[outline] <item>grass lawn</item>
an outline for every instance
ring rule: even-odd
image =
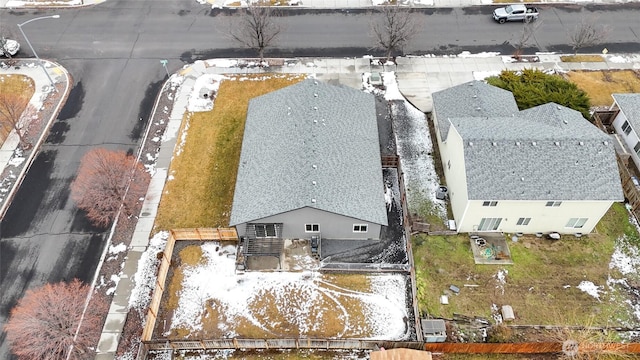
[[[603,57],[599,55],[571,55],[567,56],[561,56],[561,60],[564,62],[603,62],[605,61]]]
[[[28,101],[34,95],[34,83],[31,78],[23,75],[15,75],[9,74],[0,76],[0,94],[20,94],[21,97]],[[0,146],[4,141],[12,129],[12,126],[6,126],[1,118],[0,120],[3,126],[0,126]],[[20,112],[24,112],[23,108]]]
[[[640,71],[636,70],[609,70],[607,71],[571,71],[564,75],[569,80],[574,83],[581,89],[587,93],[591,101],[591,106],[609,106],[614,102],[610,95],[613,93],[629,93],[640,92]]]
[[[250,76],[243,75],[244,81],[237,77],[232,77],[221,82],[212,111],[186,114],[182,126],[180,138],[183,132],[187,132],[186,141],[179,156],[174,154],[169,173],[174,178],[166,183],[155,222],[155,227],[157,231],[178,228],[207,227],[227,227],[231,209],[248,103],[250,99],[299,82],[303,78],[298,76],[275,76],[265,79],[264,75]]]
[[[578,324],[615,325],[628,324],[631,318],[630,310],[624,303],[628,294],[606,286],[608,278],[622,278],[618,270],[610,270],[609,265],[615,242],[625,234],[636,244],[638,236],[633,226],[629,224],[626,210],[622,204],[614,204],[598,226],[596,233],[580,239],[568,236],[557,242],[525,236],[516,243],[508,241],[514,265],[474,265],[468,236],[414,236],[412,240],[418,280],[418,300],[421,313],[427,312],[432,316],[450,318],[456,313],[491,318],[491,304],[512,306],[516,315],[515,324]],[[601,301],[576,288],[583,281],[590,281],[598,286],[602,286]],[[460,295],[449,295],[449,305],[441,305],[439,298],[452,284],[461,288]],[[504,276],[504,281],[500,281],[500,271]],[[478,287],[464,287],[465,283]]]

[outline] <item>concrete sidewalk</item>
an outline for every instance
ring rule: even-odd
[[[604,62],[576,63],[563,63],[558,55],[541,55],[538,63],[513,63],[508,56],[471,57],[415,57],[397,58],[395,65],[378,65],[369,58],[336,59],[316,58],[288,59],[283,66],[276,66],[268,68],[254,67],[232,67],[228,65],[234,61],[198,61],[178,73],[185,79],[177,91],[173,108],[164,137],[167,141],[162,142],[156,165],[156,171],[151,181],[123,270],[123,275],[116,289],[115,294],[98,347],[98,354],[96,358],[101,360],[114,359],[120,337],[126,318],[129,296],[134,285],[133,278],[137,269],[138,260],[148,245],[150,235],[177,138],[180,125],[197,78],[207,74],[285,73],[315,75],[318,79],[336,84],[341,84],[362,89],[362,73],[381,72],[395,72],[399,89],[406,98],[419,109],[425,112],[431,111],[432,107],[431,93],[504,70],[518,70],[528,68],[563,71],[576,70],[640,69],[640,55],[627,56],[607,55]],[[216,62],[227,66],[215,66]]]

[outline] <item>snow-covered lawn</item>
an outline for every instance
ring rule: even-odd
[[[288,338],[304,336],[323,338],[347,338],[401,340],[409,336],[409,311],[406,306],[407,302],[408,282],[406,276],[399,274],[385,274],[351,275],[325,274],[312,270],[293,272],[248,272],[242,275],[235,274],[235,246],[229,245],[223,246],[213,241],[189,247],[200,247],[202,259],[195,263],[181,258],[176,261],[180,266],[174,269],[173,277],[167,280],[166,298],[162,304],[170,304],[160,312],[167,315],[167,331],[160,336],[174,339],[183,338],[220,338],[241,337],[264,338]]]

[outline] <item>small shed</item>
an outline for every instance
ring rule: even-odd
[[[445,342],[447,337],[446,330],[445,321],[441,319],[421,319],[421,323],[424,341],[428,343]]]
[[[377,351],[370,352],[370,359],[373,360],[432,360],[431,352],[416,350],[400,348],[398,349],[393,349]]]

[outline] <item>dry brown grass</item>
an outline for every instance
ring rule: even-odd
[[[627,93],[640,92],[640,71],[636,70],[609,70],[607,71],[572,71],[566,74],[565,77],[587,93],[591,101],[592,106],[609,106],[614,102],[610,94],[617,93]]]
[[[419,279],[419,302],[421,311],[427,311],[432,316],[451,318],[454,313],[490,317],[492,304],[513,306],[516,316],[515,324],[557,324],[563,320],[556,315],[572,309],[580,309],[574,320],[585,323],[593,313],[595,323],[615,326],[629,320],[631,316],[625,303],[625,295],[614,291],[602,295],[601,302],[576,287],[582,280],[590,281],[598,285],[605,285],[609,275],[618,276],[617,272],[608,269],[615,241],[621,234],[621,227],[616,224],[626,221],[626,212],[622,204],[615,204],[598,227],[600,233],[584,238],[565,237],[557,242],[525,236],[517,243],[509,242],[514,265],[476,265],[473,260],[468,236],[437,237],[414,237],[414,256]],[[449,305],[440,305],[439,298],[452,284],[461,288],[460,294],[449,296]],[[503,287],[495,277],[500,269],[507,269],[506,283]],[[464,284],[478,285],[478,287],[463,287]]]
[[[170,326],[168,337],[173,339],[196,338],[226,338],[230,331],[242,338],[298,337],[303,336],[325,338],[330,337],[363,338],[371,337],[375,330],[367,319],[367,305],[359,296],[372,293],[371,275],[361,274],[325,274],[318,277],[308,277],[309,281],[293,282],[281,287],[263,289],[245,305],[255,322],[243,315],[230,317],[226,310],[226,304],[217,299],[189,299],[202,302],[203,313],[200,319],[202,330],[194,332],[188,328]],[[185,273],[195,266],[202,264],[200,245],[189,245],[174,254],[174,267],[164,294],[165,298],[160,312],[169,323],[178,306],[185,279]],[[309,287],[313,283],[319,291],[310,293]],[[215,280],[210,284],[215,287]],[[310,298],[311,293],[316,294]],[[303,318],[300,311],[304,312]]]
[[[564,62],[603,62],[605,61],[603,57],[599,55],[571,55],[567,56],[561,56],[561,60]]]
[[[264,75],[249,76],[243,75],[244,78],[263,79],[240,81],[235,77],[223,81],[220,86],[213,111],[193,113],[189,119],[185,118],[181,132],[188,120],[189,126],[186,141],[181,154],[173,159],[169,172],[175,178],[166,183],[155,222],[155,229],[160,230],[199,227],[224,227],[228,226],[241,147],[248,103],[250,99],[296,83],[303,79],[299,76],[280,76],[274,75],[270,78],[264,79]]]
[[[31,99],[34,93],[34,83],[31,78],[23,75],[8,74],[0,76],[0,94],[20,94],[25,99]],[[12,126],[0,126],[0,146],[4,141],[12,129]]]

